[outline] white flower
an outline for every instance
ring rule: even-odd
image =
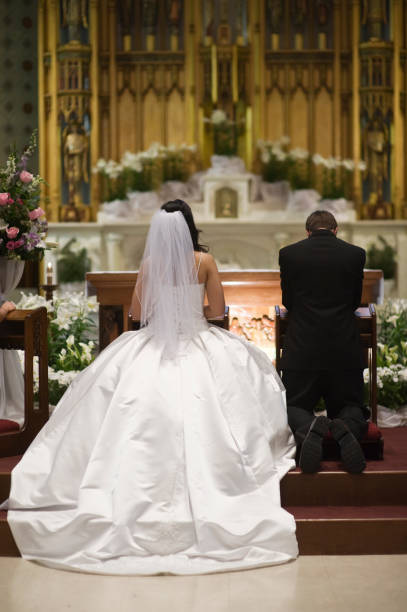
[[[333,157],[329,157],[325,159],[324,158],[323,164],[329,169],[335,169],[337,166],[338,168],[338,163],[336,159]]]
[[[225,112],[221,109],[216,109],[212,112],[211,117],[211,122],[216,125],[226,121],[227,120],[227,116]]]
[[[284,145],[288,145],[290,142],[290,138],[288,136],[284,135],[280,138],[279,142],[284,146]]]
[[[67,339],[66,342],[69,347],[73,346],[75,342],[75,339],[73,335],[71,334],[70,334]]]
[[[347,170],[349,171],[353,171],[355,168],[355,164],[353,160],[349,159],[344,159],[342,162],[343,167]]]
[[[300,160],[307,159],[309,155],[308,151],[302,148],[298,147],[295,148],[290,150],[289,153],[290,157]]]
[[[287,158],[287,154],[280,149],[276,149],[272,151],[278,161],[285,161]]]
[[[312,158],[313,163],[316,165],[320,165],[324,163],[325,162],[325,158],[324,158],[319,154],[314,154]]]
[[[3,230],[7,228],[8,227],[8,223],[5,222],[4,219],[0,218],[0,230]]]
[[[123,170],[123,167],[119,164],[113,160],[109,160],[106,164],[105,168],[105,172],[111,179],[115,179],[119,177]]]
[[[123,155],[121,161],[122,166],[130,169],[136,172],[142,172],[143,168],[140,158],[139,154],[135,154],[127,151]]]
[[[97,172],[102,172],[105,170],[107,162],[102,158],[100,158],[97,162],[95,168],[93,169]]]
[[[269,162],[271,157],[269,151],[265,149],[265,150],[262,151],[261,156],[261,161],[266,164]]]
[[[367,164],[363,161],[359,161],[358,165],[357,166],[358,170],[363,171],[365,171],[367,167]]]

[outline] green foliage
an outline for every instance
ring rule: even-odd
[[[233,156],[237,154],[237,127],[235,123],[227,120],[213,125],[214,139],[214,152],[218,155]]]
[[[337,177],[336,168],[329,168],[323,167],[322,174],[322,199],[327,199],[331,200],[346,197],[345,190],[343,183],[339,184],[337,182]]]
[[[90,271],[91,267],[91,263],[88,257],[86,248],[77,249],[73,250],[72,247],[76,242],[76,238],[72,238],[60,251],[60,255],[57,261],[58,278],[60,283],[77,282],[84,281],[86,272]]]
[[[378,337],[377,366],[378,402],[382,405],[396,410],[407,403],[407,300],[389,300],[378,308]]]
[[[395,249],[388,244],[384,237],[378,235],[378,239],[382,246],[380,247],[375,243],[371,244],[367,250],[367,256],[366,267],[373,269],[379,269],[383,270],[384,278],[387,279],[391,279],[395,277],[396,263],[395,255],[396,253]]]

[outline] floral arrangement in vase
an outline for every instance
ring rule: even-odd
[[[34,175],[27,170],[27,163],[36,147],[36,133],[34,132],[27,147],[19,159],[17,152],[10,152],[5,167],[0,168],[0,257],[17,260],[40,260],[43,256],[47,246],[44,240],[47,229],[47,222],[44,217],[45,212],[39,205],[41,184],[45,181],[38,175]]]
[[[179,146],[172,145],[166,146],[159,143],[153,143],[147,150],[136,153],[126,151],[119,161],[99,159],[92,171],[102,176],[102,183],[103,200],[109,202],[117,199],[124,200],[130,192],[148,192],[158,189],[163,182],[172,180],[183,181],[188,179],[190,159],[196,152],[196,145],[189,145],[183,144]]]
[[[292,189],[317,189],[321,194],[323,199],[350,198],[351,188],[349,177],[353,172],[366,170],[366,163],[361,161],[356,165],[353,160],[330,157],[325,158],[318,154],[311,155],[308,151],[299,147],[289,149],[290,138],[283,135],[279,140],[273,141],[259,140],[257,144],[260,154],[263,180],[267,182],[288,181]]]
[[[234,156],[237,154],[238,146],[238,138],[243,132],[243,128],[244,120],[240,121],[235,121],[228,119],[226,112],[221,109],[214,109],[211,114],[210,118],[204,118],[204,122],[212,126],[213,134],[214,153],[217,155],[230,156]]]

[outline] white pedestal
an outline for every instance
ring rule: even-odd
[[[203,191],[204,195],[203,218],[208,219],[232,219],[249,217],[250,211],[249,201],[250,187],[250,183],[252,176],[248,173],[243,174],[208,174],[203,180]]]

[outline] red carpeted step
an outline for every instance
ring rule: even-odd
[[[14,421],[6,419],[0,419],[0,434],[4,434],[13,432],[21,430],[20,429],[20,427],[18,423]]]
[[[11,483],[11,471],[17,464],[21,460],[21,455],[17,456],[7,457],[0,457],[0,504],[9,496],[10,487]]]
[[[0,556],[19,557],[20,555],[19,551],[15,543],[14,539],[7,521],[7,513],[0,510]]]
[[[0,457],[0,473],[4,473],[11,472],[12,470],[17,464],[21,459],[22,455],[16,455],[18,456],[4,457]]]
[[[286,506],[285,509],[293,515],[296,519],[350,519],[369,520],[399,518],[405,518],[407,528],[407,505],[374,505],[362,506],[358,505],[356,506]]]

